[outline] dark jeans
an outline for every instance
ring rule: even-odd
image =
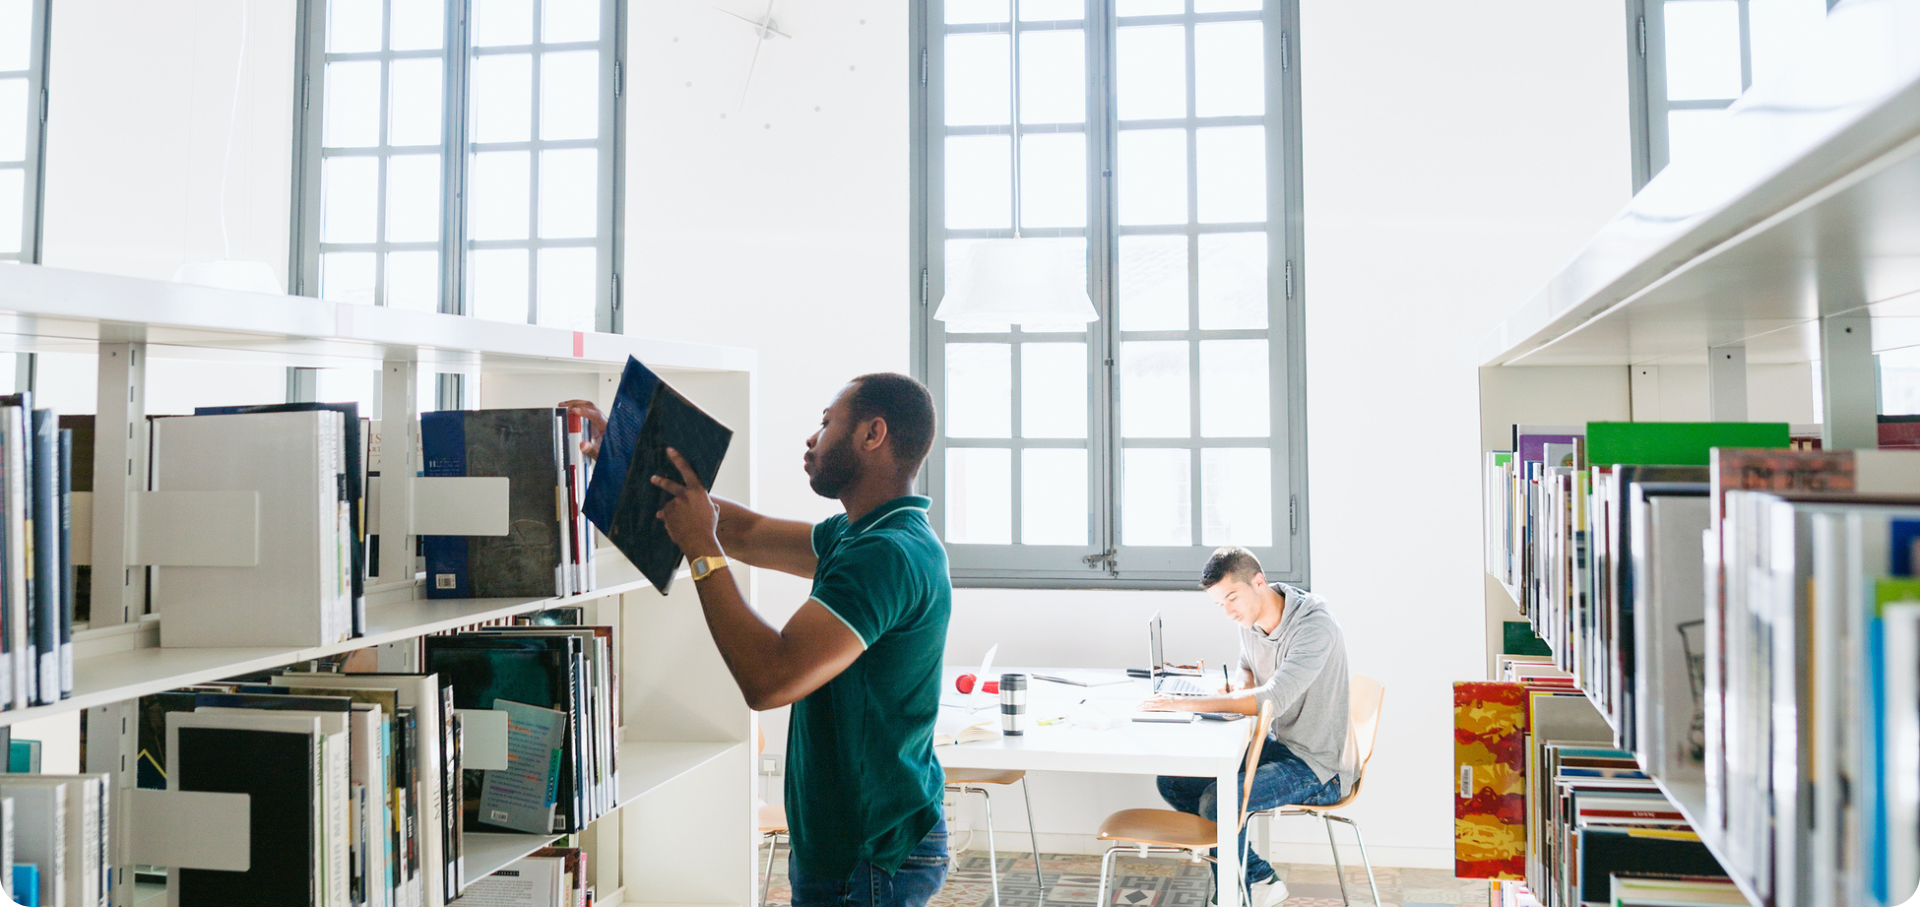
[[[1321,783],[1309,767],[1283,744],[1269,737],[1265,743],[1254,775],[1248,810],[1257,811],[1292,805],[1323,805],[1337,802],[1341,793],[1341,781],[1336,775]],[[1163,776],[1158,778],[1159,792],[1173,809],[1218,821],[1217,778],[1204,778]],[[1245,859],[1245,882],[1249,885],[1264,881],[1273,875],[1272,866],[1247,846],[1246,828],[1242,828],[1239,840]]]
[[[796,860],[789,859],[789,878],[792,890],[792,907],[923,907],[943,886],[948,870],[947,830],[944,815],[902,863],[897,872],[889,876],[865,861],[860,862],[848,877],[838,880],[805,875]]]

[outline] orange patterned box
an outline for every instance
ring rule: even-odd
[[[1480,681],[1454,683],[1455,839],[1456,877],[1471,879],[1523,880],[1526,840],[1525,778],[1525,742],[1527,735],[1527,686],[1520,683]]]

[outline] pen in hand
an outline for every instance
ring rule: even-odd
[[[1227,667],[1223,662],[1222,667],[1224,687],[1222,692],[1230,693],[1233,691],[1229,672]]]

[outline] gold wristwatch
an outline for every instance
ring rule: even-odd
[[[690,559],[691,578],[696,582],[704,580],[719,570],[728,566],[729,562],[725,556],[704,556]]]

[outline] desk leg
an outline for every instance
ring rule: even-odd
[[[1219,838],[1217,842],[1217,894],[1219,907],[1242,907],[1244,874],[1240,862],[1237,829],[1232,825],[1240,798],[1239,783],[1240,765],[1235,764],[1218,777],[1216,789]]]

